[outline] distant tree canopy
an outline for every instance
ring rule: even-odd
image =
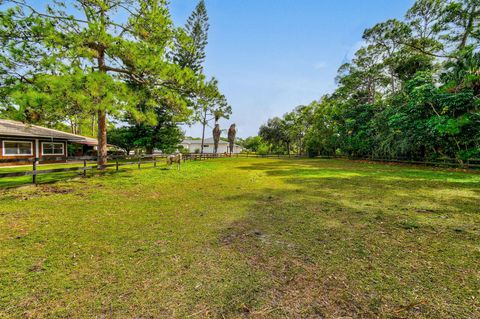
[[[260,136],[250,136],[252,137],[247,137],[247,138],[243,140],[241,138],[237,143],[239,144],[249,151],[257,152],[260,148],[261,147],[263,142]]]
[[[259,135],[271,148],[285,152],[292,150],[313,155],[323,154],[328,155],[336,154],[419,159],[432,159],[442,157],[451,157],[461,161],[480,156],[480,0],[419,0],[407,12],[403,21],[392,19],[379,23],[363,33],[365,45],[356,52],[353,60],[339,67],[337,79],[338,87],[334,92],[306,106],[301,106],[280,118],[273,118],[260,128]]]

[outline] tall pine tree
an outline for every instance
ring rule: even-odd
[[[200,0],[196,7],[187,20],[183,33],[179,34],[176,39],[176,50],[174,58],[175,62],[182,67],[191,69],[197,74],[203,74],[203,65],[206,55],[205,50],[208,43],[208,33],[209,27],[207,11],[204,0]],[[202,123],[202,136],[201,153],[203,153],[203,147],[205,136],[205,128],[209,121],[217,117],[223,117],[228,118],[231,113],[231,108],[228,104],[225,97],[219,92],[216,79],[212,78],[208,83],[207,87],[196,98],[195,112],[194,121]]]
[[[209,25],[207,12],[204,0],[200,0],[195,9],[187,20],[184,30],[176,39],[176,46],[177,50],[174,59],[181,67],[191,69],[197,73],[201,73],[203,70],[203,65],[206,56],[205,49],[208,42],[208,35]]]

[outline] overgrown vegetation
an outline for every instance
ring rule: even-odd
[[[332,93],[308,105],[299,107],[280,118],[273,118],[260,128],[259,134],[270,151],[286,153],[292,151],[314,155],[328,155],[339,154],[362,157],[369,156],[423,160],[444,157],[455,158],[459,161],[480,157],[480,45],[480,2],[476,0],[418,0],[407,12],[403,21],[392,19],[379,23],[363,33],[364,45],[355,54],[353,59],[339,68],[337,80],[338,88]]]
[[[55,317],[134,317],[138,318],[179,317],[207,318],[251,316],[257,318],[311,317],[400,318],[475,318],[480,316],[480,210],[480,175],[436,170],[332,160],[301,160],[237,159],[232,158],[188,163],[181,170],[143,169],[123,170],[118,174],[0,191],[0,317],[50,318]]]

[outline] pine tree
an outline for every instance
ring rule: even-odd
[[[196,7],[187,20],[184,30],[175,38],[175,47],[174,62],[184,68],[189,68],[197,74],[203,74],[203,65],[206,56],[205,49],[208,42],[208,33],[209,27],[207,11],[204,0],[200,0]],[[231,108],[228,104],[224,95],[221,94],[218,89],[218,83],[216,79],[212,78],[207,82],[207,86],[200,94],[196,96],[195,106],[194,121],[202,124],[202,136],[201,153],[203,153],[205,134],[205,129],[208,124],[215,116],[228,118],[231,113]]]
[[[174,58],[175,62],[179,64],[182,67],[191,69],[197,73],[201,73],[203,70],[203,65],[206,56],[205,49],[208,42],[208,33],[209,27],[207,11],[204,0],[200,0],[195,9],[187,20],[184,31],[176,40],[177,51]]]

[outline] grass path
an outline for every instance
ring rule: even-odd
[[[480,318],[480,175],[330,160],[218,159],[213,161],[187,162],[180,171],[156,169],[124,170],[117,174],[0,191],[0,318],[157,318],[161,317],[222,318],[250,317],[255,318],[335,318],[346,316],[359,318]]]

